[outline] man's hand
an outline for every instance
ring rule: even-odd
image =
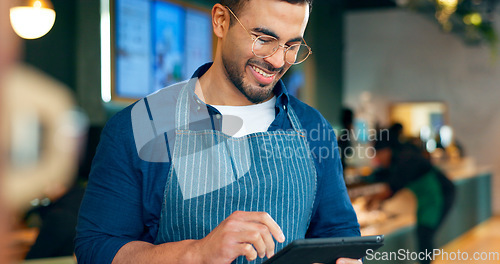
[[[336,261],[336,264],[358,264],[362,263],[362,260],[360,259],[353,259],[341,258]]]
[[[235,259],[240,256],[244,256],[250,261],[259,257],[263,258],[267,255],[268,258],[274,255],[275,246],[273,237],[280,243],[284,242],[285,238],[281,229],[268,213],[260,212],[248,212],[236,211],[222,222],[211,232],[204,238],[194,243],[193,248],[200,258],[198,263],[206,263],[229,264]]]

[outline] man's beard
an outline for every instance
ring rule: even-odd
[[[237,64],[228,59],[223,54],[222,57],[223,64],[225,68],[227,77],[240,92],[252,103],[257,104],[262,102],[268,99],[271,95],[278,78],[272,83],[268,85],[261,85],[260,83],[258,87],[253,87],[249,84],[243,82],[246,65],[240,72]],[[259,61],[253,60],[248,60],[247,65],[252,64],[276,73],[277,77],[283,70],[283,68],[276,69],[271,66]]]

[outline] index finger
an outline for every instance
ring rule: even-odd
[[[275,221],[268,213],[262,212],[256,212],[249,215],[245,213],[245,218],[244,220],[256,222],[265,225],[273,236],[278,242],[282,243],[285,241],[285,237],[280,227]],[[250,216],[247,219],[246,216]]]

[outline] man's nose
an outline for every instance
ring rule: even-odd
[[[280,47],[278,49],[272,56],[265,58],[266,61],[272,65],[275,69],[282,68],[286,62],[285,63],[285,59],[284,55],[285,51],[284,48]]]

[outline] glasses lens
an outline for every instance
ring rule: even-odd
[[[279,46],[278,40],[276,38],[269,36],[260,36],[254,41],[253,46],[253,53],[258,57],[263,58],[271,56],[276,51]]]
[[[292,45],[287,49],[286,54],[286,61],[291,64],[297,64],[302,62],[306,60],[309,55],[310,51],[308,46],[304,44],[294,44],[296,45]]]

